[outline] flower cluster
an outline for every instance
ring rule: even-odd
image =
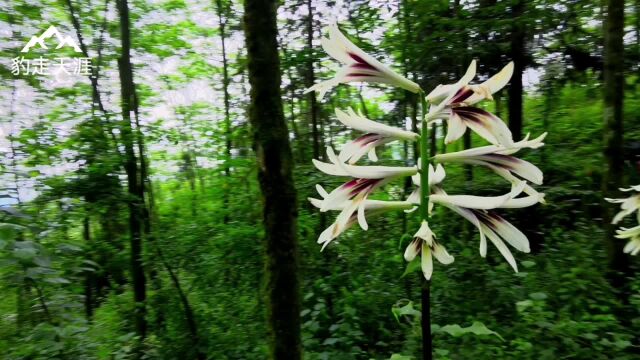
[[[622,239],[629,239],[623,250],[624,252],[633,255],[640,253],[640,184],[629,188],[622,188],[619,190],[626,192],[634,191],[636,193],[627,198],[615,199],[606,198],[606,200],[612,203],[619,203],[621,207],[621,211],[615,215],[612,221],[612,224],[617,224],[625,217],[634,213],[637,212],[637,220],[639,224],[637,226],[630,228],[626,228],[622,227],[618,229],[616,237]]]
[[[364,134],[345,145],[337,156],[331,148],[327,148],[329,163],[313,159],[314,166],[328,175],[350,178],[345,183],[330,192],[316,185],[320,198],[310,198],[311,203],[323,212],[331,210],[340,212],[335,221],[320,235],[318,242],[324,247],[357,222],[364,231],[368,229],[367,218],[390,210],[402,210],[409,212],[421,207],[421,226],[406,249],[404,256],[410,262],[420,254],[423,274],[429,280],[433,271],[433,256],[442,264],[450,264],[455,260],[447,251],[444,245],[436,241],[436,236],[429,226],[428,218],[436,205],[449,209],[466,219],[478,229],[480,237],[480,254],[484,257],[487,252],[487,239],[494,245],[516,272],[517,264],[507,244],[519,251],[529,252],[529,241],[523,233],[494,211],[503,208],[521,208],[544,202],[544,194],[537,192],[531,185],[542,185],[543,174],[535,165],[513,156],[522,149],[534,149],[543,146],[544,134],[530,141],[528,134],[523,140],[515,142],[507,125],[495,115],[474,105],[486,100],[492,100],[492,95],[507,84],[513,72],[513,63],[509,63],[499,72],[480,84],[471,84],[476,74],[476,62],[472,62],[463,77],[457,83],[440,85],[427,94],[415,83],[403,77],[364,52],[344,36],[335,24],[328,28],[329,38],[322,38],[322,46],[329,55],[345,65],[332,79],[313,86],[306,91],[318,91],[322,97],[336,84],[354,82],[381,83],[399,87],[418,94],[422,98],[423,114],[421,135],[371,120],[349,108],[335,111],[337,119],[346,126]],[[444,189],[445,170],[442,164],[459,163],[486,167],[510,183],[510,191],[502,196],[485,197],[469,195],[450,195]],[[397,140],[404,141],[420,141],[423,154],[415,166],[403,167],[355,165],[366,153],[372,163],[378,160],[375,148]],[[431,159],[426,152],[428,137],[426,133],[429,124],[435,121],[447,122],[446,144],[458,140],[469,129],[487,141],[489,145],[452,153],[435,155]],[[369,199],[370,195],[388,183],[411,175],[416,188],[405,201],[383,201]]]

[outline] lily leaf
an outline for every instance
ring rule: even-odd
[[[415,358],[411,356],[409,356],[398,354],[394,354],[388,359],[391,360],[414,360]]]
[[[504,341],[501,335],[496,332],[489,329],[481,322],[476,321],[470,326],[464,328],[457,324],[442,326],[437,332],[444,332],[455,337],[459,337],[463,335],[471,333],[477,335],[493,335]]]
[[[413,316],[417,317],[421,316],[421,312],[413,307],[413,302],[409,301],[406,305],[402,306],[397,305],[396,303],[392,308],[392,312],[396,320],[399,322],[401,316]]]
[[[421,259],[418,255],[417,257],[408,264],[404,272],[401,277],[401,278],[418,270],[421,266]]]

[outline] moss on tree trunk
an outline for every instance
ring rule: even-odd
[[[248,67],[251,90],[251,105],[249,114],[254,140],[253,146],[257,156],[258,168],[258,176],[263,198],[263,217],[265,231],[267,312],[270,335],[270,359],[295,360],[301,358],[300,321],[300,304],[298,270],[298,251],[296,237],[296,195],[292,175],[292,157],[280,94],[281,78],[278,53],[276,17],[277,1],[271,0],[246,0],[244,21],[248,54]]]

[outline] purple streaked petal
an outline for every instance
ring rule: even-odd
[[[452,99],[450,100],[450,104],[454,104],[461,103],[475,93],[474,92],[471,88],[470,88],[466,86],[460,89],[459,89]]]
[[[377,70],[374,66],[370,64],[360,56],[354,53],[350,52],[348,52],[348,55],[357,63],[365,68],[365,67],[369,69],[376,70]]]
[[[372,74],[357,72],[353,72],[355,73],[347,73],[346,77],[375,77],[378,75],[374,74]]]
[[[351,68],[358,69],[367,70],[378,71],[376,68],[371,65],[367,63],[363,63],[357,62],[359,63],[351,64],[350,66]]]
[[[380,135],[375,133],[368,133],[359,137],[352,142],[357,143],[362,146],[367,145],[380,139],[384,137]]]

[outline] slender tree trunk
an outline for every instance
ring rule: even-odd
[[[522,21],[522,15],[524,14],[525,6],[524,0],[515,0],[512,6],[512,24],[510,40],[511,53],[511,57],[514,62],[514,71],[508,91],[509,128],[513,136],[513,140],[518,142],[522,137],[523,115],[523,89],[522,76],[524,71],[525,53],[525,45],[526,35],[524,25]]]
[[[636,47],[637,55],[640,59],[640,0],[636,0],[635,3],[635,23]]]
[[[291,67],[288,66],[286,70],[286,74],[289,81],[288,92],[289,90],[289,121],[294,137],[294,141],[297,142],[302,140],[296,121],[295,110],[295,100],[296,96],[295,91],[295,81],[292,74]],[[299,143],[297,147],[298,151],[299,161],[304,163],[306,160],[304,149],[306,147]],[[281,40],[280,44],[281,48],[284,58],[289,58],[288,50],[285,43],[284,45]]]
[[[312,86],[315,82],[314,62],[313,49],[313,36],[314,32],[313,21],[313,15],[312,0],[306,0],[307,10],[306,32],[307,34],[306,42],[308,54],[306,66],[307,66],[306,83],[307,88]],[[312,128],[313,150],[313,159],[320,159],[320,138],[318,126],[318,108],[315,91],[308,93],[309,109],[309,117]]]
[[[84,298],[85,314],[87,321],[91,321],[93,314],[93,305],[94,301],[93,296],[93,290],[95,286],[94,275],[92,271],[87,271],[85,277],[85,296]],[[90,248],[91,237],[90,220],[88,212],[83,219],[83,238],[85,245]]]
[[[160,246],[157,242],[154,242],[156,252],[160,261],[167,272],[178,295],[183,308],[187,325],[196,354],[197,360],[203,360],[207,358],[200,342],[201,341],[195,314],[186,293],[183,289],[177,273],[169,263],[163,253]]]
[[[224,207],[228,212],[230,182],[230,166],[232,142],[232,127],[230,115],[230,95],[228,89],[230,81],[228,67],[228,63],[226,47],[226,20],[223,19],[225,13],[222,0],[216,0],[216,11],[218,16],[221,44],[221,48],[223,64],[223,83],[224,105],[224,119],[225,141],[225,161],[224,165],[225,181],[226,181],[225,186],[227,190],[223,192],[223,201]],[[227,212],[224,217],[224,222],[226,225],[229,221],[229,215]]]
[[[411,129],[414,133],[418,133],[417,122],[417,98],[419,97],[405,90],[403,100],[403,119],[411,118],[410,125]],[[412,39],[412,33],[408,0],[401,0],[401,22],[404,40],[406,43],[410,43]],[[404,150],[406,162],[406,166],[417,165],[418,161],[418,143],[415,141],[411,142],[411,156],[409,155],[410,144],[406,140],[404,143]],[[403,74],[405,78],[409,78],[411,71],[411,63],[406,50],[406,46],[401,48],[402,61],[404,73]],[[403,283],[407,297],[411,298],[414,292],[414,280],[410,277],[405,277]],[[407,198],[413,185],[410,177],[404,178],[403,199]],[[408,234],[408,214],[402,211],[402,230],[403,234]],[[405,124],[401,125],[404,129]]]
[[[463,148],[466,150],[471,148],[472,146],[472,142],[471,131],[467,130],[463,136]],[[464,168],[465,180],[470,183],[473,179],[473,168],[471,165],[465,164]]]
[[[362,94],[362,92],[360,88],[359,88],[357,92],[358,97],[361,105],[361,109],[365,117],[369,118],[368,108],[367,108],[365,100]]]
[[[548,132],[549,126],[549,121],[553,108],[553,99],[555,99],[556,93],[554,89],[554,85],[551,83],[547,85],[548,87],[544,93],[544,109],[542,123],[544,132]],[[538,150],[540,151],[540,163],[545,164],[547,160],[547,149],[544,147]],[[500,98],[497,96],[496,100]]]
[[[135,138],[132,127],[131,111],[137,112],[136,106],[132,66],[130,60],[130,33],[129,10],[127,0],[116,0],[120,19],[121,47],[121,56],[118,60],[121,86],[122,125],[121,129],[122,139],[125,150],[125,169],[127,176],[129,198],[128,203],[130,213],[129,218],[131,262],[131,270],[133,282],[134,304],[134,318],[136,333],[143,340],[146,336],[147,329],[146,314],[146,283],[142,255],[142,230],[141,217],[144,206],[144,198],[141,194],[142,187],[139,181],[139,175],[138,160],[134,150]]]
[[[321,156],[321,149],[324,149],[320,135],[321,129],[321,125],[319,122],[319,109],[315,92],[311,92],[308,94],[310,122],[312,126],[313,150],[313,155],[314,159],[319,159],[321,158],[326,161],[326,155],[323,151]],[[309,55],[307,58],[307,69],[306,84],[307,88],[311,87],[315,82],[315,78],[313,48],[314,23],[313,13],[312,0],[306,0],[307,10],[306,32],[307,50]],[[326,226],[326,213],[320,213],[318,227],[323,230]]]
[[[604,174],[602,187],[603,193],[606,197],[618,197],[617,189],[623,185],[623,112],[624,84],[623,30],[624,24],[624,0],[608,0],[604,32],[605,39],[604,56],[604,111],[603,115],[604,127],[604,156],[607,166],[607,170]],[[613,213],[613,206],[605,203],[604,220],[606,228],[606,243],[610,267],[609,278],[615,289],[619,289],[623,301],[627,303],[628,291],[628,282],[626,278],[630,272],[628,256],[624,255],[622,251],[624,242],[615,238],[615,227],[610,224]]]
[[[503,97],[502,92],[498,92],[498,93],[494,95],[495,103],[495,115],[500,118],[502,118],[503,106]]]
[[[248,67],[251,90],[251,105],[249,117],[254,137],[254,147],[258,163],[258,176],[263,198],[263,219],[265,231],[267,312],[270,335],[270,358],[278,360],[301,360],[300,311],[298,249],[296,237],[296,194],[292,174],[292,158],[287,129],[283,113],[280,90],[281,78],[277,44],[276,12],[278,3],[276,0],[244,0],[245,12],[244,18],[246,43],[248,51]]]
[[[92,101],[103,114],[107,125],[107,130],[113,139],[115,143],[117,143],[116,138],[110,119],[111,115],[104,106],[99,88],[99,75],[102,58],[103,37],[107,24],[107,18],[108,4],[109,0],[105,0],[104,20],[102,24],[98,41],[98,60],[93,72],[88,76],[92,87]],[[79,46],[84,57],[89,57],[88,50],[83,37],[79,20],[71,0],[65,0],[65,3],[69,11],[70,18],[78,39]],[[118,150],[116,145],[116,151]]]
[[[20,334],[25,325],[29,323],[30,319],[29,308],[30,288],[26,278],[18,284],[16,302],[16,321],[17,333]],[[19,189],[19,182],[17,164],[17,151],[13,136],[9,136],[9,141],[11,161],[10,161],[14,187],[11,190],[15,191],[17,204],[21,206],[21,199]],[[16,113],[15,108],[16,92],[17,92],[15,80],[11,80],[11,94],[9,110],[9,120],[11,125],[9,135],[12,135],[14,130],[14,124]],[[11,38],[14,39],[16,35],[13,29],[13,16],[9,15],[9,24],[11,28]]]

